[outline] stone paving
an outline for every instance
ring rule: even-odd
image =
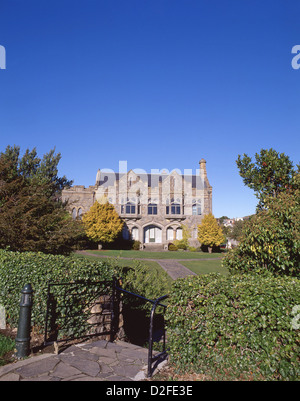
[[[144,348],[128,343],[120,341],[113,343],[103,340],[83,344],[73,345],[62,352],[57,354],[44,354],[30,357],[26,359],[0,367],[0,381],[140,381],[146,379],[147,375],[147,364],[148,350]],[[160,361],[156,369],[161,368],[167,361]]]

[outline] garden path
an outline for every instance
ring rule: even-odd
[[[147,366],[148,350],[139,346],[120,341],[113,343],[102,340],[88,343],[73,345],[63,351],[56,354],[51,353],[47,353],[35,356],[0,367],[0,381],[141,381],[146,379],[147,375]],[[165,360],[157,360],[153,373],[162,368],[167,361]]]

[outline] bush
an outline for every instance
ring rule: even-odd
[[[37,332],[44,327],[47,299],[47,287],[48,281],[59,283],[60,282],[69,282],[77,280],[87,280],[94,281],[111,280],[115,274],[117,274],[116,270],[105,262],[101,261],[92,261],[87,259],[74,257],[69,257],[58,255],[52,255],[40,253],[26,252],[23,253],[0,250],[0,302],[5,308],[7,315],[7,323],[13,327],[17,327],[19,315],[20,292],[27,283],[31,283],[34,293],[34,299],[32,313],[32,324],[35,328]],[[79,323],[75,323],[74,332],[80,329]],[[83,291],[90,291],[86,287]],[[83,306],[73,306],[80,308]]]
[[[197,248],[191,246],[187,249],[191,252],[197,252]]]
[[[250,275],[238,275],[226,277],[215,274],[201,276],[191,276],[185,279],[178,279],[173,283],[166,315],[168,340],[171,361],[179,371],[203,373],[211,372],[217,379],[221,374],[223,379],[241,378],[293,380],[300,375],[299,360],[300,351],[299,342],[299,330],[292,326],[293,312],[293,307],[300,304],[300,282],[297,278]]]
[[[141,242],[136,240],[135,240],[132,245],[132,249],[135,250],[140,250],[140,248]]]
[[[178,250],[177,246],[171,243],[168,245],[168,250],[171,251],[177,251]]]
[[[299,262],[300,244],[300,190],[298,189],[293,192],[282,193],[276,198],[269,199],[269,209],[260,211],[245,223],[240,243],[237,248],[227,254],[223,260],[223,265],[228,268],[230,272],[254,272],[258,273],[271,272],[276,276],[292,276],[300,278],[300,266]]]
[[[176,240],[174,243],[174,244],[177,248],[179,250],[186,250],[188,247],[186,243],[186,241],[182,240]]]

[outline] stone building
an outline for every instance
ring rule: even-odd
[[[208,181],[206,169],[206,161],[202,158],[199,163],[199,168],[194,176],[189,169],[182,174],[175,170],[171,172],[165,171],[156,171],[149,174],[143,171],[137,170],[121,173],[107,172],[98,170],[95,185],[87,187],[76,185],[62,192],[63,201],[68,201],[73,218],[78,218],[89,209],[96,200],[101,201],[105,197],[115,208],[124,222],[123,236],[126,240],[130,238],[140,241],[143,248],[151,249],[167,249],[167,245],[177,239],[182,239],[182,224],[190,229],[190,245],[195,246],[199,245],[197,238],[197,227],[204,215],[212,212],[212,188]]]

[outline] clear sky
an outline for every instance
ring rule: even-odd
[[[153,169],[192,169],[195,173],[201,158],[206,159],[208,176],[213,189],[213,212],[216,217],[222,216],[237,217],[254,213],[257,201],[251,190],[244,186],[235,163],[238,155],[245,153],[252,156],[263,148],[271,148],[289,155],[294,164],[299,163],[300,70],[292,69],[292,47],[300,44],[300,0],[50,0],[0,0],[0,44],[6,49],[6,69],[0,70],[0,151],[13,144],[20,145],[22,151],[36,147],[40,157],[54,147],[62,154],[59,173],[74,180],[74,184],[94,185],[97,170],[107,168],[118,171],[119,161],[127,161],[128,169],[140,168],[149,172]]]

